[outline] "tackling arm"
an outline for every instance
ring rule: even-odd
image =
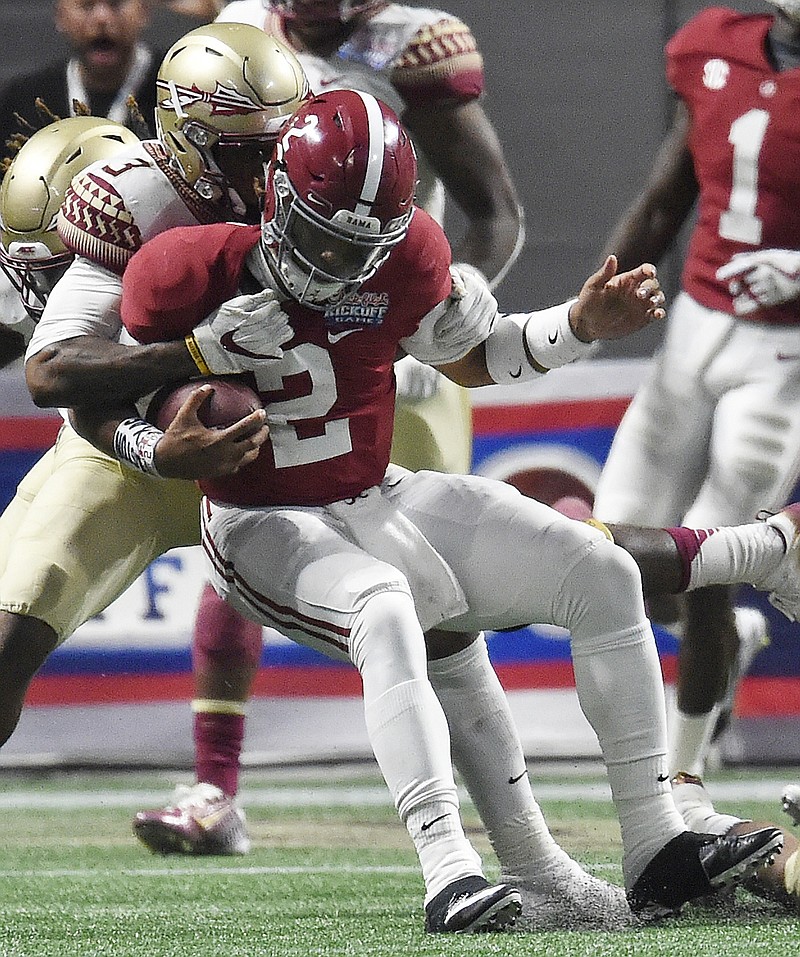
[[[200,374],[184,341],[152,344],[147,346],[128,346],[91,336],[79,336],[58,342],[42,349],[27,360],[25,368],[27,384],[36,405],[42,407],[77,407],[90,395],[101,395],[110,403],[134,399],[151,392],[169,382],[189,379]]]
[[[518,256],[524,240],[523,212],[497,134],[479,102],[473,101],[463,104],[436,104],[410,107],[402,117],[420,149],[424,152],[453,199],[469,220],[466,231],[453,250],[454,260],[466,262],[480,270],[493,288],[499,283]]]

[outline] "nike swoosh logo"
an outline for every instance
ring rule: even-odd
[[[244,348],[235,342],[233,329],[223,334],[220,338],[220,344],[224,349],[230,353],[241,355],[249,358],[262,359],[276,358],[274,355],[266,355],[252,352]]]
[[[342,332],[336,333],[328,332],[328,340],[330,344],[334,344],[345,337],[349,335],[360,331],[359,329],[350,329]]]
[[[553,345],[557,342],[558,338],[558,330],[556,330],[555,334],[548,334],[548,342],[552,345]]]
[[[658,775],[657,777],[657,781],[661,783],[663,783],[669,780],[669,776],[668,774],[666,775]]]
[[[328,87],[341,82],[343,78],[340,74],[331,78],[325,79],[320,79],[319,86],[323,88]]]
[[[513,777],[509,777],[508,782],[510,786],[516,783],[520,780],[528,773],[526,768],[519,776]]]
[[[520,365],[517,373],[509,373],[510,377],[515,379],[520,377],[522,372],[522,366]]]
[[[779,361],[795,361],[800,359],[800,354],[796,353],[788,353],[778,352],[776,355],[776,359]]]
[[[433,820],[429,822],[423,823],[421,826],[421,831],[425,832],[431,828],[434,824],[448,817],[448,814],[443,814]]]

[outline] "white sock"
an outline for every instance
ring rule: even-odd
[[[706,530],[674,529],[670,533],[681,533],[675,540],[685,560],[689,562],[689,574],[687,590],[718,584],[750,583],[756,586],[775,569],[786,553],[786,545],[780,532],[772,526],[762,522],[738,526],[724,527]]]
[[[448,721],[453,759],[485,826],[505,877],[524,878],[528,885],[546,886],[551,871],[571,867],[569,857],[553,839],[532,792],[523,751],[505,693],[490,662],[485,640],[482,635],[465,649],[451,656],[428,662],[429,677]]]
[[[666,721],[663,683],[655,642],[646,620],[642,625],[621,633],[582,639],[578,644],[573,634],[573,664],[580,703],[600,742],[620,825],[623,845],[623,871],[626,887],[630,887],[647,864],[666,843],[686,829],[672,799],[666,757]]]
[[[721,710],[721,705],[717,704],[709,713],[698,715],[687,714],[676,708],[673,714],[669,739],[670,743],[669,758],[669,772],[671,777],[682,771],[701,778],[705,768],[705,762],[716,722]]]
[[[426,888],[426,903],[453,880],[482,873],[480,859],[463,832],[458,797],[451,763],[449,733],[444,713],[428,678],[425,643],[410,593],[378,592],[365,603],[352,625],[351,654],[362,676],[366,726],[372,749],[400,816],[409,831],[419,856]]]

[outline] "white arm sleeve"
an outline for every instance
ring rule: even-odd
[[[26,353],[26,360],[46,347],[67,339],[88,335],[110,340],[117,340],[121,329],[120,308],[122,281],[118,275],[85,259],[77,257],[50,293],[44,312],[35,329]]]
[[[573,299],[565,303],[527,314],[498,315],[486,340],[485,351],[487,369],[492,380],[498,384],[511,384],[539,377],[551,369],[559,367],[580,358],[588,357],[594,350],[594,343],[586,343],[576,337],[569,323],[570,306],[577,300]]]

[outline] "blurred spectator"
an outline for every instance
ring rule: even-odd
[[[141,39],[149,21],[151,6],[150,0],[54,0],[54,18],[56,30],[63,35],[71,50],[70,56],[10,81],[0,93],[0,143],[5,144],[12,135],[24,131],[15,117],[15,113],[34,128],[38,128],[51,120],[42,116],[35,105],[40,98],[49,112],[62,119],[75,113],[74,101],[82,103],[92,115],[108,117],[129,127],[140,135],[152,135],[155,100],[155,81],[162,55],[150,49]],[[142,127],[141,121],[128,105],[129,96],[134,97],[147,124],[147,133]]]

